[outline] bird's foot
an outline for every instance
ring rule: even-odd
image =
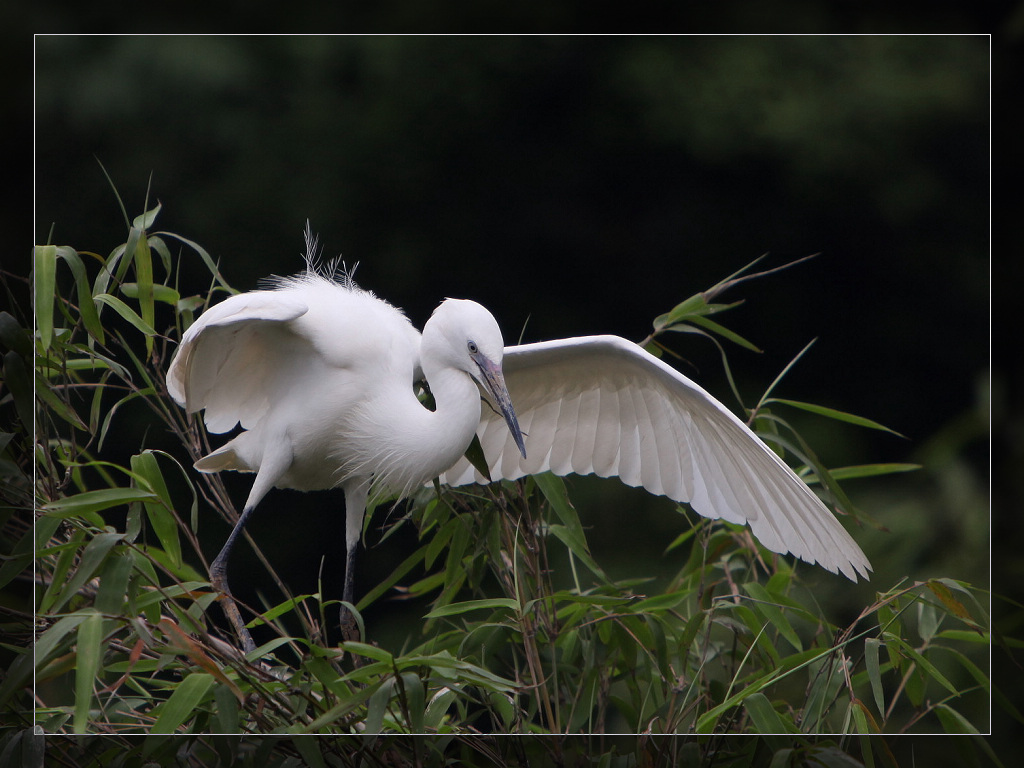
[[[353,641],[359,641],[361,638],[359,626],[354,614],[351,610],[343,606],[340,611],[340,625],[342,641],[346,642]]]

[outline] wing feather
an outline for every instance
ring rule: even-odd
[[[255,291],[233,296],[207,310],[187,331],[167,373],[167,386],[172,397],[190,413],[206,409],[205,420],[207,428],[214,433],[226,432],[239,424],[250,427],[269,407],[269,388],[282,370],[287,370],[288,359],[299,354],[299,349],[310,345],[285,326],[308,311],[306,303],[279,291]]]
[[[617,337],[595,336],[506,348],[503,365],[506,384],[524,432],[527,457],[522,458],[500,416],[485,407],[478,433],[493,479],[512,479],[540,472],[617,475],[624,483],[689,504],[701,515],[747,525],[768,550],[791,554],[852,578],[866,576],[871,566],[858,545],[813,491],[733,414],[698,385],[636,345]],[[441,478],[453,485],[484,481],[463,458]]]

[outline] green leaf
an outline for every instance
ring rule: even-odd
[[[550,532],[564,544],[574,556],[580,560],[590,571],[604,581],[608,582],[608,577],[589,553],[589,549],[586,540],[582,537],[582,533],[577,533],[565,526],[553,524],[549,526]]]
[[[180,235],[171,232],[161,231],[152,234],[173,238],[183,243],[193,249],[200,257],[219,285],[230,293],[237,293],[224,279],[212,258],[207,251],[198,244],[191,240]]]
[[[157,331],[152,326],[145,321],[122,301],[116,297],[106,293],[102,293],[95,296],[96,301],[111,307],[127,321],[139,331],[149,337],[157,335]]]
[[[564,480],[549,471],[532,477],[563,525],[552,525],[549,530],[569,548],[572,553],[602,580],[607,581],[607,577],[591,555],[582,524],[576,511],[569,500]]]
[[[0,588],[4,587],[23,572],[36,558],[37,542],[48,542],[60,525],[59,518],[40,517],[35,522],[34,530],[30,526],[10,551],[0,570]]]
[[[144,230],[138,238],[135,246],[134,259],[135,270],[137,281],[137,299],[139,303],[142,321],[149,327],[155,327],[155,312],[152,255]],[[151,335],[147,334],[146,339],[147,354],[151,353],[153,340]]]
[[[15,351],[9,351],[3,357],[3,383],[13,398],[16,412],[25,432],[31,436],[35,430],[35,418],[32,379],[23,357]]]
[[[889,632],[884,632],[884,639],[887,644],[896,644],[900,650],[915,661],[923,673],[943,686],[954,695],[959,695],[959,691],[924,655],[913,648],[902,639]]]
[[[176,307],[181,300],[179,292],[168,286],[155,283],[152,286],[152,298],[157,301],[171,305]],[[138,283],[126,282],[121,285],[121,291],[127,298],[139,299],[142,294],[142,292]]]
[[[247,628],[252,628],[266,624],[283,615],[292,611],[306,600],[315,597],[319,598],[318,594],[308,594],[293,597],[263,612],[246,625]]]
[[[114,546],[123,539],[124,534],[107,532],[96,535],[83,549],[78,567],[67,582],[59,586],[59,592],[52,596],[56,598],[50,610],[57,612],[93,578]],[[42,604],[45,605],[45,598]]]
[[[752,608],[766,618],[792,646],[796,651],[803,651],[803,646],[799,638],[782,609],[776,602],[772,595],[760,584],[756,582],[750,582],[743,585],[743,588],[754,601]]]
[[[757,692],[749,696],[743,703],[744,708],[751,719],[757,733],[762,734],[783,734],[797,732],[790,722],[788,726],[763,693]]]
[[[422,679],[416,672],[408,671],[401,674],[398,681],[406,699],[406,708],[408,712],[408,720],[407,725],[411,733],[421,733],[423,729],[423,724],[426,708],[425,691]]]
[[[779,667],[770,669],[764,674],[754,680],[741,691],[730,696],[725,700],[699,717],[695,728],[698,733],[710,733],[714,728],[722,714],[741,703],[747,698],[783,678],[793,674],[797,671],[825,658],[832,653],[832,649],[821,649],[817,648],[788,656]]]
[[[670,610],[674,608],[691,597],[693,593],[689,590],[682,590],[649,597],[642,600],[635,604],[632,609],[635,613],[660,612]]]
[[[215,682],[215,678],[210,674],[203,672],[193,672],[186,677],[177,685],[170,697],[155,709],[160,712],[151,729],[151,733],[158,734],[171,734],[183,723],[195,714],[195,711]]]
[[[57,250],[56,246],[46,245],[35,246],[33,256],[33,271],[34,303],[36,315],[36,325],[41,346],[44,352],[49,349],[53,335],[53,320],[54,304],[56,297],[56,270]]]
[[[659,316],[653,321],[653,326],[656,331],[660,331],[692,315],[706,310],[707,304],[703,294],[695,294],[677,305],[670,311]]]
[[[759,412],[761,408],[770,402],[769,397],[771,393],[775,388],[788,373],[805,354],[815,342],[817,339],[812,339],[783,369],[770,384],[761,397],[761,398],[754,410],[755,413]]]
[[[389,652],[379,647],[355,641],[346,641],[341,646],[343,650],[379,661],[386,662],[391,666],[394,662],[394,656]]]
[[[370,697],[367,708],[367,715],[365,721],[365,733],[372,734],[381,733],[384,715],[394,686],[394,678],[390,678]]]
[[[932,592],[942,603],[948,611],[963,621],[971,625],[976,627],[977,624],[963,603],[956,599],[948,586],[940,580],[934,579],[929,579],[927,585]]]
[[[37,370],[36,379],[36,396],[49,410],[53,414],[57,415],[69,424],[83,431],[88,431],[88,427],[75,410],[68,405],[64,400],[57,396],[43,377],[41,372]]]
[[[69,517],[82,516],[102,510],[135,502],[160,502],[160,497],[154,493],[135,488],[106,488],[93,491],[87,491],[50,502],[44,505],[42,509],[45,514],[55,517]]]
[[[313,737],[296,736],[291,739],[293,745],[302,758],[303,764],[312,768],[327,768],[320,746],[320,739]]]
[[[810,412],[829,418],[863,427],[887,432],[902,437],[903,435],[875,421],[831,408],[803,402],[777,398],[772,398],[762,401],[766,404],[771,403],[779,403]]]
[[[465,457],[477,471],[486,479],[488,483],[491,482],[491,477],[488,464],[478,437],[475,433],[465,452]]]
[[[86,732],[93,695],[93,689],[98,677],[102,647],[103,631],[103,617],[98,612],[90,612],[78,629],[75,680],[75,704],[73,729],[76,734],[82,734]]]
[[[383,684],[382,680],[377,680],[360,690],[352,696],[342,701],[317,718],[311,723],[303,728],[304,733],[317,733],[334,725],[340,720],[360,706],[363,702],[372,697]]]
[[[30,335],[8,311],[0,311],[0,343],[9,350],[14,352],[26,359],[32,356],[32,343]]]
[[[156,494],[156,501],[143,501],[147,516],[160,543],[176,568],[181,568],[182,558],[177,519],[172,512],[173,506],[167,487],[154,454],[149,450],[131,457],[131,469],[140,479],[145,481]]]
[[[383,581],[363,596],[358,602],[356,608],[361,611],[370,605],[407,575],[416,565],[422,561],[426,545],[418,549],[410,555]]]
[[[231,689],[226,684],[219,684],[214,692],[216,707],[215,730],[221,734],[238,734],[243,730],[238,717],[239,708],[238,701]],[[218,754],[223,765],[234,765],[237,754],[237,741],[241,736],[225,736],[213,736],[216,745],[218,739],[223,739],[228,742],[218,749]]]
[[[67,246],[57,248],[57,255],[66,262],[72,271],[76,284],[79,314],[88,333],[101,344],[105,343],[105,336],[93,298],[85,267],[77,251]]]
[[[131,575],[134,559],[130,553],[122,552],[111,555],[107,560],[99,577],[99,586],[94,604],[97,611],[104,614],[112,615],[120,613],[128,591],[128,583]]]
[[[449,604],[431,611],[424,618],[431,619],[460,614],[475,610],[484,609],[505,608],[515,612],[520,608],[517,601],[511,598],[491,598],[489,599],[481,599]]]
[[[146,212],[135,217],[132,224],[133,227],[140,230],[148,230],[153,224],[163,205],[158,203],[155,207]]]
[[[738,345],[757,353],[761,353],[763,351],[752,343],[729,329],[705,317],[699,316],[695,316],[688,319],[693,323],[717,334]]]
[[[876,709],[880,716],[884,718],[886,713],[879,659],[879,652],[881,641],[877,638],[867,638],[865,642],[865,663]]]
[[[992,748],[985,737],[981,735],[975,726],[962,714],[945,703],[941,703],[936,706],[936,712],[947,734],[960,733],[970,734],[972,738],[971,743],[977,745],[980,750],[984,751],[993,764],[1000,768],[1004,765]]]
[[[917,464],[903,463],[879,463],[873,464],[852,466],[830,469],[829,472],[834,480],[843,480],[891,474],[920,470],[922,466]]]
[[[425,570],[433,567],[434,563],[439,555],[446,547],[454,534],[457,527],[466,525],[458,517],[454,517],[442,526],[425,546],[423,562]]]
[[[65,637],[95,612],[79,612],[63,617],[38,636],[34,648],[19,655],[8,669],[6,677],[0,683],[0,707],[4,707],[15,692],[31,683],[35,663],[41,667],[51,654],[58,649]]]

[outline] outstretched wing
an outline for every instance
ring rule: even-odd
[[[749,525],[754,535],[768,550],[791,554],[856,580],[858,574],[866,578],[871,566],[859,546],[810,488],[738,418],[698,385],[631,342],[612,336],[597,336],[506,347],[503,365],[505,380],[525,438],[527,458],[521,456],[501,416],[485,406],[478,433],[493,481],[549,471],[559,475],[593,473],[603,477],[618,476],[624,483],[689,504],[702,516]],[[440,479],[452,485],[485,482],[464,457]]]
[[[283,370],[288,370],[289,360],[300,348],[309,350],[309,343],[289,328],[287,323],[300,317],[308,311],[307,304],[281,291],[255,291],[233,296],[207,310],[186,332],[167,373],[167,388],[172,397],[190,413],[206,409],[205,420],[208,431],[219,433],[230,431],[237,423],[250,428],[265,414],[270,405],[271,392]]]

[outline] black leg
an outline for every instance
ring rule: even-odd
[[[357,544],[347,548],[346,559],[346,567],[343,592],[343,601],[354,605],[354,580]],[[340,626],[343,641],[359,640],[358,626],[352,612],[343,604],[340,609]]]
[[[253,651],[256,647],[251,635],[247,629],[231,593],[227,577],[227,563],[230,553],[246,522],[256,507],[252,506],[245,509],[239,518],[222,548],[210,567],[211,586],[216,590],[223,593],[222,607],[228,619],[242,643],[245,653]]]

